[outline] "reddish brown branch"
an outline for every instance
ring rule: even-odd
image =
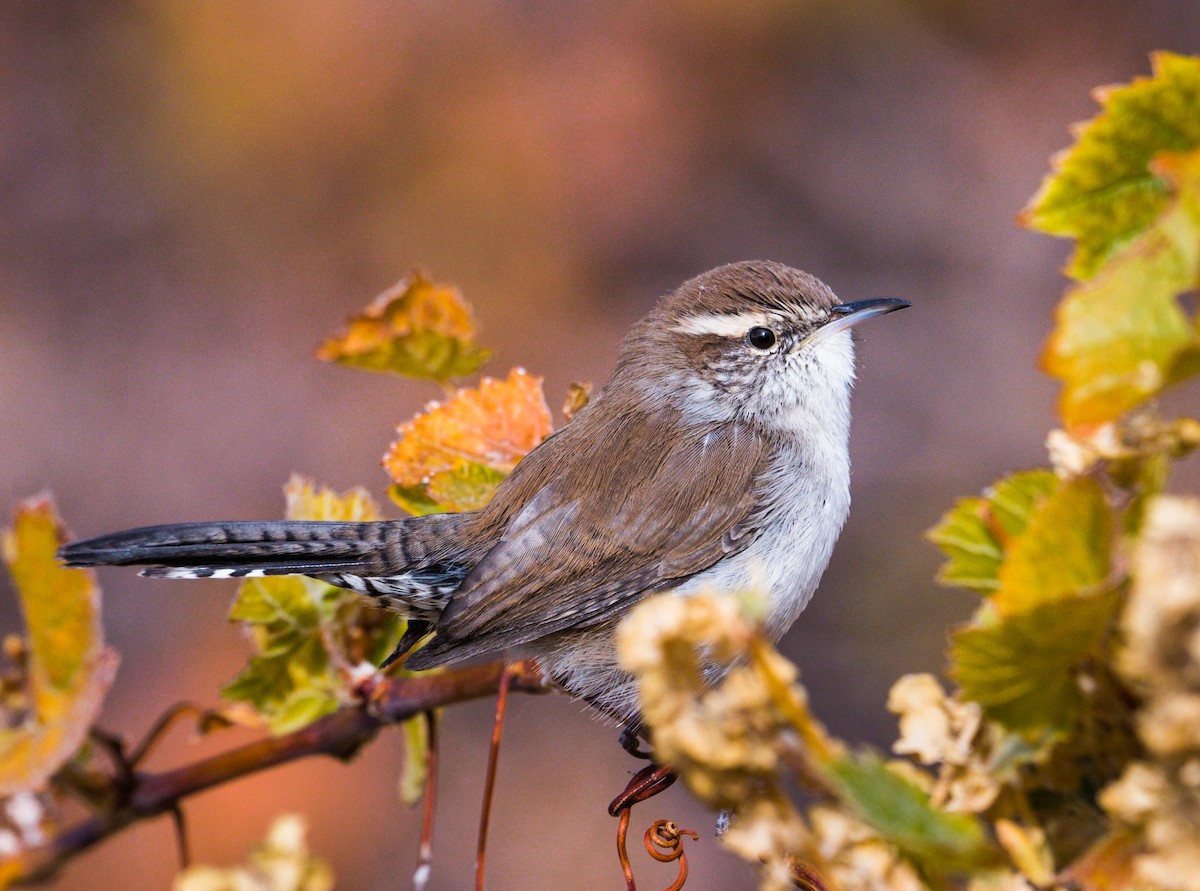
[[[130,825],[178,809],[183,799],[199,792],[281,764],[315,755],[326,755],[345,760],[356,754],[383,726],[400,722],[434,708],[496,694],[504,667],[500,662],[411,678],[381,680],[363,705],[346,707],[289,735],[260,739],[207,758],[160,773],[134,772],[118,806],[63,829],[45,847],[25,853],[19,862],[1,864],[11,885],[28,885],[47,879],[70,859]],[[539,677],[530,672],[512,672],[509,687],[530,693],[545,689]]]

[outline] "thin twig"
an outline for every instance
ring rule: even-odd
[[[436,805],[438,758],[437,714],[433,711],[427,711],[424,715],[427,731],[426,777],[425,781],[422,822],[422,828],[417,865],[413,879],[414,891],[425,891],[431,874],[433,857],[432,842]]]
[[[192,716],[200,717],[204,716],[204,709],[190,702],[181,702],[171,706],[168,710],[158,717],[150,729],[128,757],[128,762],[131,767],[135,768],[147,758],[164,736],[181,718]]]
[[[175,831],[180,868],[185,869],[191,865],[190,845],[187,834],[186,819],[181,805],[177,804],[170,811]]]
[[[476,864],[476,891],[485,891],[485,861],[488,826],[498,764],[499,750],[507,702],[508,690],[511,684],[511,673],[519,670],[519,665],[506,665],[500,679],[496,707],[483,799],[480,817]]]
[[[207,758],[159,773],[134,772],[128,795],[118,807],[94,815],[57,833],[45,846],[2,862],[11,885],[32,884],[46,879],[74,857],[134,823],[170,812],[185,798],[202,791],[269,768],[316,754],[348,759],[386,725],[398,723],[430,709],[494,694],[505,669],[498,662],[416,677],[380,680],[367,703],[343,708],[291,734],[260,739]],[[510,686],[525,692],[540,692],[546,689],[540,678],[522,669],[509,674]]]
[[[617,836],[617,848],[619,861],[626,884],[627,891],[636,891],[636,885],[627,851],[626,842],[631,812],[631,806],[625,806],[619,812],[619,820]]]
[[[680,828],[671,820],[658,820],[647,829],[644,835],[644,845],[648,854],[657,861],[663,863],[678,861],[679,865],[676,878],[664,891],[681,891],[688,877],[688,866],[683,844],[684,835],[696,840],[700,836],[694,831]]]

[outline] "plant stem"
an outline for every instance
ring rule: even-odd
[[[205,790],[306,756],[327,755],[347,761],[383,727],[401,722],[431,709],[495,694],[505,668],[500,662],[415,677],[380,680],[364,703],[343,708],[299,730],[283,736],[263,738],[198,761],[158,773],[135,772],[117,807],[91,816],[55,835],[46,845],[0,865],[0,871],[11,885],[31,885],[48,879],[69,860],[134,823],[177,810],[183,799]],[[540,678],[528,670],[510,671],[508,687],[528,693],[546,689]]]

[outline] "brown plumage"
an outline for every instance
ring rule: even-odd
[[[616,665],[611,629],[632,604],[656,591],[690,593],[704,586],[764,586],[771,601],[767,629],[780,635],[804,607],[824,568],[849,505],[847,443],[854,348],[846,329],[856,321],[906,305],[896,300],[844,305],[813,276],[776,263],[757,261],[721,267],[691,280],[659,301],[624,339],[613,378],[574,419],[526,456],[480,512],[370,523],[219,523],[150,527],[69,545],[61,554],[71,565],[140,564],[148,574],[170,577],[233,577],[306,573],[360,591],[437,628],[436,638],[407,659],[414,670],[483,657],[535,654],[566,689],[621,720],[637,714],[633,686]]]

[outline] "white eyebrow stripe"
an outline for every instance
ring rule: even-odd
[[[752,328],[757,326],[768,327],[779,324],[779,320],[768,313],[758,312],[744,312],[736,314],[703,314],[684,318],[674,329],[676,332],[689,335],[706,335],[726,337],[739,337],[744,335]]]

